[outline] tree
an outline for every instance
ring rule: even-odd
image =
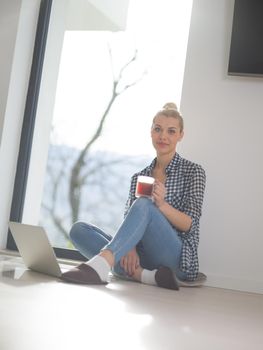
[[[105,122],[113,105],[116,101],[117,98],[127,90],[138,83],[142,79],[146,72],[144,71],[140,77],[128,83],[125,83],[124,74],[127,69],[134,63],[135,63],[138,57],[137,49],[128,62],[122,66],[116,78],[113,72],[113,62],[111,49],[109,49],[109,56],[111,61],[113,82],[112,83],[112,93],[104,112],[98,122],[97,128],[82,150],[76,155],[74,150],[69,157],[69,154],[60,156],[60,169],[55,171],[50,166],[48,169],[50,179],[49,188],[52,192],[52,203],[44,203],[43,206],[48,212],[55,226],[59,232],[63,234],[65,238],[68,238],[68,230],[65,226],[66,219],[70,216],[70,225],[79,219],[82,202],[82,196],[83,188],[93,184],[96,176],[91,176],[102,171],[103,168],[107,168],[114,163],[117,164],[123,161],[123,159],[107,160],[109,159],[93,162],[90,153],[91,149],[98,138],[102,135]],[[60,189],[62,179],[69,176],[68,197],[68,201],[70,214],[62,215],[57,208],[58,200],[60,195],[61,187]]]

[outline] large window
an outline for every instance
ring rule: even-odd
[[[127,2],[112,1],[111,7],[105,5],[100,1],[66,1],[54,0],[53,2],[36,118],[34,137],[22,218],[22,222],[44,226],[54,247],[65,256],[72,257],[75,249],[70,242],[68,235],[72,223],[79,220],[92,222],[113,235],[121,222],[129,188],[130,177],[149,163],[154,156],[150,139],[150,130],[152,118],[165,102],[175,101],[179,106],[181,91],[192,1],[166,0],[134,0]]]

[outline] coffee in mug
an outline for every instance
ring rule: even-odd
[[[149,176],[145,176],[139,175],[137,179],[136,191],[135,196],[138,197],[142,196],[147,197],[151,197],[152,195],[153,189],[153,185],[155,180],[154,178]]]

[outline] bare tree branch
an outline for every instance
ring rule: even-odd
[[[111,175],[115,178],[118,174],[113,170],[113,166],[126,161],[122,159],[109,160],[108,162],[104,157],[101,161],[96,158],[96,163],[92,158],[88,158],[90,150],[92,146],[102,134],[105,123],[110,111],[118,96],[141,81],[146,72],[143,73],[140,78],[127,83],[125,81],[125,73],[130,66],[135,63],[138,57],[137,49],[130,59],[119,69],[118,74],[114,74],[114,68],[112,51],[109,45],[109,55],[112,72],[112,88],[111,95],[105,109],[98,122],[97,127],[85,146],[76,157],[76,151],[70,148],[64,150],[58,157],[56,152],[51,153],[51,158],[55,165],[55,168],[48,167],[48,171],[50,178],[50,184],[49,194],[51,191],[51,199],[46,204],[42,204],[43,209],[48,212],[55,227],[64,237],[68,242],[68,230],[65,226],[69,223],[73,223],[79,219],[83,206],[81,207],[82,193],[87,193],[86,190],[88,186],[100,189],[103,192],[98,191],[98,198],[95,199],[100,206],[102,197],[112,204],[115,197],[120,195],[117,190],[112,193],[104,193],[104,187],[100,185],[105,182],[105,174]],[[68,201],[65,204],[69,205],[69,215],[60,214],[61,195],[64,196],[63,189],[69,176],[69,188],[67,194]],[[114,212],[116,206],[110,205],[109,212],[113,213],[104,219],[106,223]],[[88,201],[84,208],[90,208],[91,212],[94,208],[94,201],[90,205]]]
[[[138,54],[138,50],[135,50],[134,54],[131,58],[120,70],[119,75],[117,81],[120,81],[123,75],[123,73],[127,67],[131,65],[131,62],[132,64],[135,60],[136,61]]]
[[[120,69],[119,75],[117,79],[113,81],[113,85],[112,94],[107,106],[101,118],[98,126],[95,132],[82,151],[81,151],[79,156],[72,168],[69,191],[69,200],[71,208],[72,214],[72,222],[77,221],[79,214],[81,199],[81,188],[83,184],[83,178],[80,174],[85,164],[84,160],[89,152],[90,148],[94,143],[101,135],[106,118],[108,115],[111,108],[117,97],[130,87],[136,84],[139,80],[127,85],[121,91],[117,92],[118,86],[123,77],[123,73],[131,63],[135,61],[137,57],[137,49],[134,54],[130,60]],[[111,49],[109,52],[111,58]]]
[[[69,238],[68,232],[63,225],[63,223],[65,220],[65,218],[59,218],[55,213],[53,209],[44,204],[42,204],[43,209],[44,209],[49,212],[49,213],[51,217],[53,222],[58,229],[63,235],[66,240],[70,239]]]
[[[142,76],[132,83],[125,85],[124,88],[117,94],[121,94],[126,90],[135,85],[139,83],[147,73],[145,70],[142,75]]]
[[[108,167],[116,164],[120,164],[123,163],[123,159],[119,159],[117,160],[111,160],[107,162],[102,162],[97,164],[97,165],[90,169],[81,177],[80,182],[82,185],[85,184],[87,178],[92,175],[95,174],[99,170],[101,170],[106,167],[108,168]]]

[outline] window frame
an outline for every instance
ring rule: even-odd
[[[41,0],[38,19],[34,46],[32,62],[30,75],[26,99],[21,136],[16,171],[12,200],[10,215],[10,221],[22,222],[23,212],[25,200],[30,162],[36,117],[43,67],[51,13],[52,5],[53,0]],[[61,248],[53,248],[57,257],[61,258],[81,261],[86,260],[79,252],[74,250]],[[10,231],[9,229],[7,240],[7,249],[12,250],[18,250]]]

